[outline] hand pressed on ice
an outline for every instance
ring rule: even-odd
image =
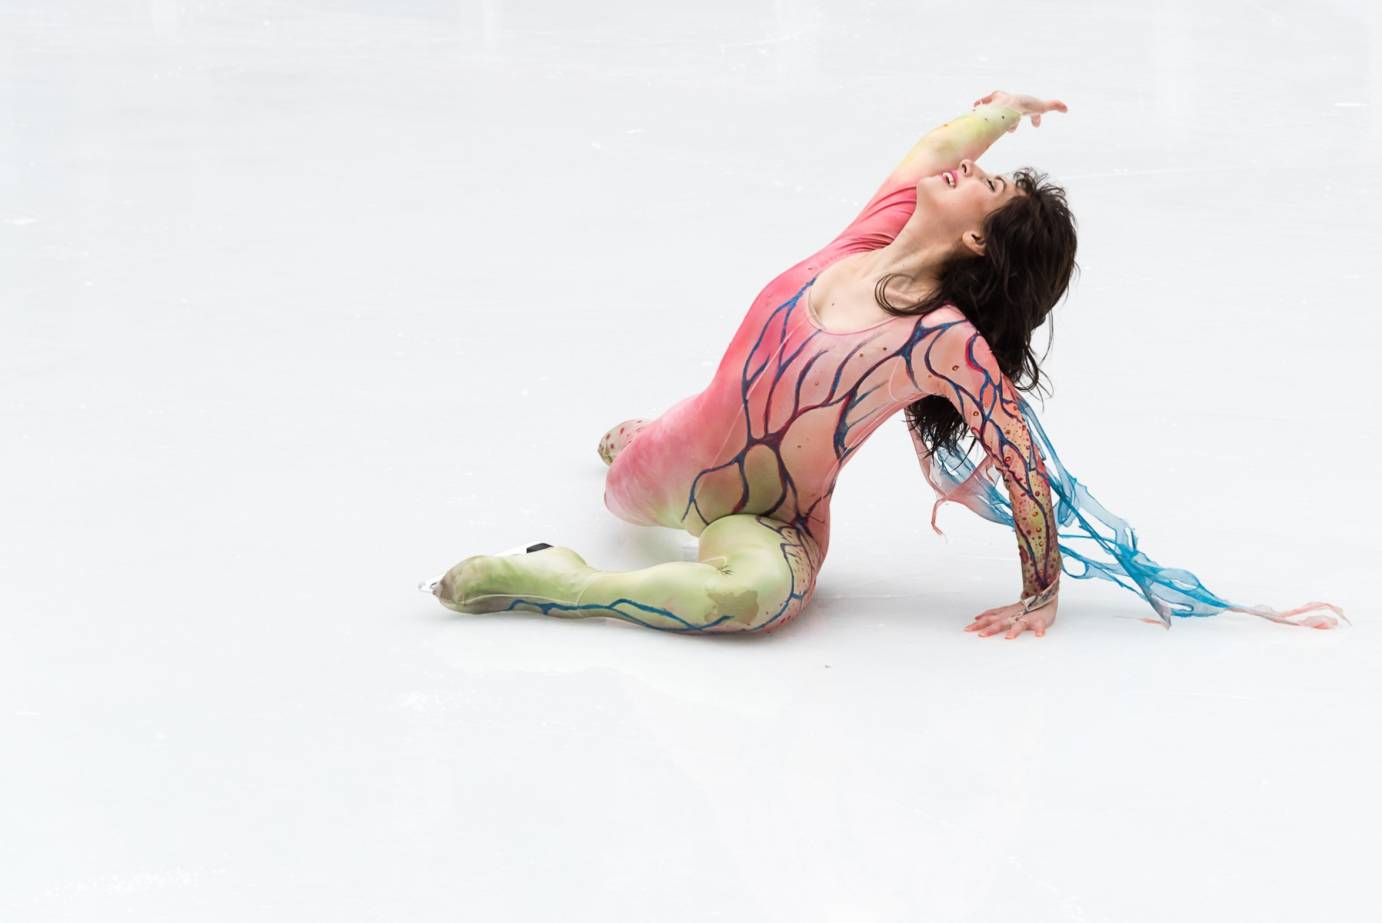
[[[1028,95],[1007,93],[998,89],[974,102],[975,107],[990,103],[1010,108],[1022,115],[1029,115],[1034,128],[1040,126],[1042,114],[1051,111],[1068,112],[1067,106],[1059,99],[1043,100]],[[1007,131],[1015,131],[1020,121],[1020,116]]]
[[[1007,630],[1006,638],[1015,638],[1024,631],[1030,629],[1039,637],[1044,636],[1046,629],[1055,621],[1058,602],[1058,597],[1041,607],[1023,615],[1021,602],[987,610],[979,614],[970,624],[965,627],[965,631],[977,631],[980,636],[990,636]],[[1021,621],[1013,621],[1017,616],[1022,616]]]

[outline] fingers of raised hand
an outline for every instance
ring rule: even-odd
[[[1061,100],[1050,100],[1043,103],[1038,103],[1039,109],[1031,115],[1032,122],[1034,126],[1040,126],[1041,116],[1044,112],[1056,111],[1064,113],[1068,112],[1068,107]]]
[[[996,95],[997,95],[1002,91],[995,90],[975,101],[974,106],[977,106],[982,104],[986,104],[992,101]]]

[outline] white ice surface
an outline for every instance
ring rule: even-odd
[[[1382,16],[1375,2],[1077,3],[616,2],[10,2],[0,7],[0,799],[0,916],[7,920],[656,921],[1376,921],[1379,838],[1378,405]],[[1344,606],[1354,626],[1324,633],[1234,614],[1157,629],[1139,598],[1105,583],[1069,580],[1056,627],[1043,639],[980,639],[960,629],[977,611],[1012,600],[1020,581],[1012,535],[952,505],[931,534],[927,490],[900,422],[883,426],[838,484],[833,544],[815,601],[793,626],[765,638],[688,638],[609,621],[453,615],[413,587],[462,557],[537,540],[573,546],[599,567],[628,568],[683,556],[681,534],[627,525],[603,510],[597,439],[615,421],[655,414],[704,385],[747,304],[767,280],[835,235],[918,136],[995,88],[1062,97],[1071,110],[1002,139],[983,161],[997,171],[1033,163],[1066,184],[1081,225],[1080,276],[1058,313],[1044,420],[1062,458],[1162,564],[1188,567],[1228,599],[1286,607],[1321,598]]]

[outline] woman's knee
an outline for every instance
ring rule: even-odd
[[[716,566],[717,572],[707,580],[706,593],[713,607],[715,631],[769,632],[792,620],[804,607],[814,591],[815,571],[809,557],[793,553],[794,540],[771,526],[784,526],[776,521],[763,522],[754,515],[738,515],[714,521],[701,534],[701,561]]]
[[[727,575],[724,580],[706,588],[707,605],[702,622],[707,632],[722,633],[770,633],[791,621],[804,609],[812,594],[813,582],[797,586],[785,573],[776,573],[766,579],[761,575]]]
[[[778,580],[769,575],[718,568],[708,576],[703,587],[706,602],[702,622],[714,632],[749,632],[758,630],[777,613],[786,597]]]

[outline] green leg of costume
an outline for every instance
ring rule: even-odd
[[[710,524],[700,535],[698,562],[669,562],[625,573],[595,570],[570,548],[553,547],[526,554],[470,557],[456,565],[443,578],[435,591],[443,604],[457,611],[472,613],[522,610],[566,618],[608,617],[621,619],[657,629],[689,633],[771,631],[791,620],[805,606],[813,592],[819,558],[810,539],[785,523],[755,514],[729,515]]]

